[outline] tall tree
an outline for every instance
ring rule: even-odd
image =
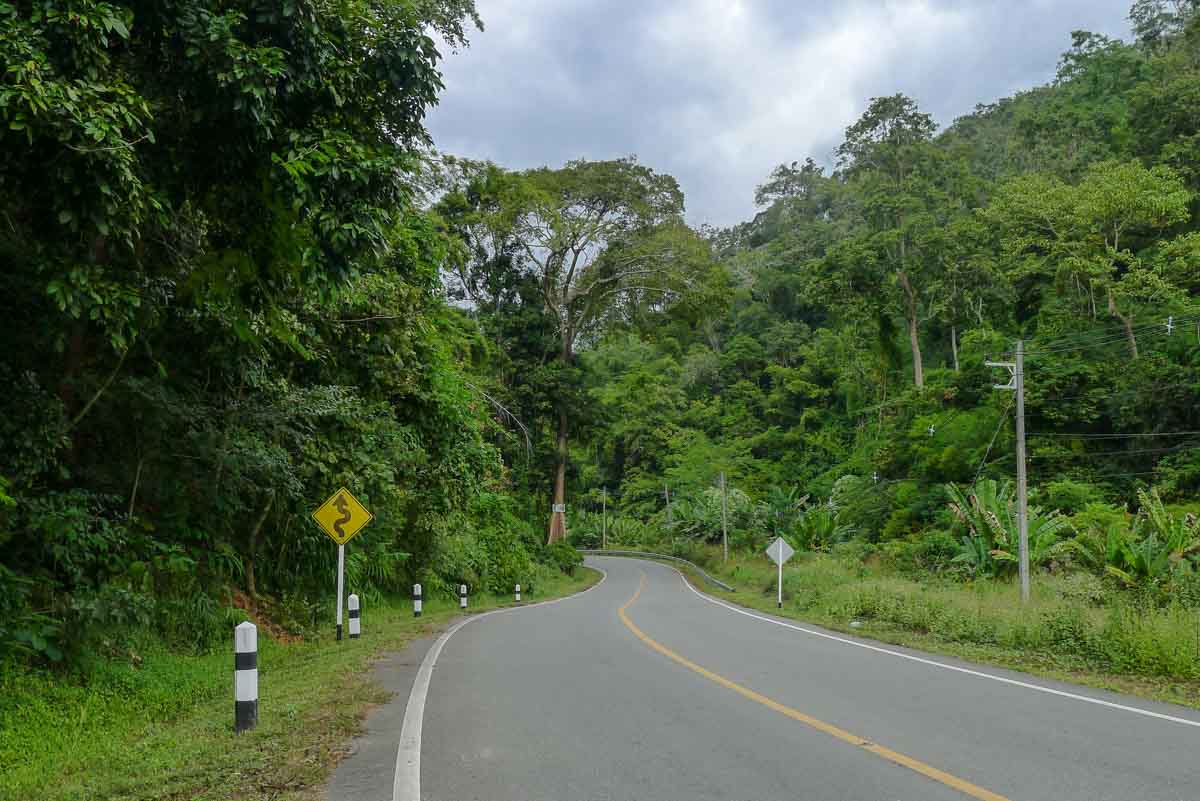
[[[1002,244],[1013,282],[1035,280],[1044,285],[1053,282],[1061,292],[1074,290],[1083,302],[1085,312],[1095,319],[1101,307],[1122,326],[1131,358],[1139,356],[1134,324],[1136,309],[1154,301],[1164,308],[1181,296],[1159,262],[1143,260],[1138,253],[1155,236],[1188,219],[1191,194],[1169,167],[1147,168],[1138,163],[1109,161],[1093,165],[1077,185],[1070,185],[1054,177],[1035,174],[1015,179],[1004,185],[982,216],[1002,231]]]
[[[915,386],[924,386],[924,369],[920,338],[920,325],[923,313],[925,285],[932,262],[927,251],[939,230],[938,207],[944,202],[936,174],[942,155],[931,142],[936,127],[930,115],[920,111],[915,101],[901,94],[873,99],[865,114],[847,130],[844,143],[838,149],[840,167],[849,180],[866,232],[865,243],[876,255],[876,260],[900,291],[900,308],[907,327]]]
[[[489,197],[487,203],[476,203],[471,215],[457,215],[471,231],[474,245],[459,271],[458,284],[474,288],[498,258],[513,260],[519,270],[535,278],[544,308],[556,325],[558,360],[562,367],[571,367],[580,338],[594,334],[603,322],[626,316],[647,304],[659,304],[670,298],[697,263],[708,259],[708,245],[682,223],[683,197],[676,180],[626,158],[608,161],[572,161],[559,169],[541,168],[506,176],[497,174],[494,167],[475,165],[464,196]],[[569,403],[561,393],[555,399],[557,421],[556,460],[549,542],[565,537],[566,476],[570,427]],[[445,203],[447,216],[456,217]]]

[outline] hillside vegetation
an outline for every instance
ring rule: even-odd
[[[609,545],[640,545],[683,552],[722,541],[720,475],[726,475],[729,544],[736,554],[759,554],[772,536],[786,536],[800,551],[848,553],[923,583],[1011,582],[1017,570],[1014,399],[1007,372],[984,363],[1013,361],[1017,340],[1024,340],[1033,582],[1069,577],[1080,604],[1192,611],[1200,598],[1200,217],[1200,17],[1190,4],[1143,1],[1130,10],[1135,36],[1128,43],[1078,31],[1052,83],[983,106],[940,130],[912,97],[875,97],[846,132],[832,170],[803,157],[770,171],[757,193],[759,215],[728,230],[703,230],[709,257],[694,255],[685,236],[658,217],[613,212],[620,202],[635,210],[662,177],[631,161],[571,164],[558,171],[507,172],[493,165],[452,161],[455,188],[436,208],[470,247],[451,271],[450,290],[466,300],[487,341],[488,391],[525,424],[503,443],[515,485],[546,499],[558,451],[565,453],[570,541],[599,546],[606,504]],[[573,235],[607,226],[600,256],[573,249]],[[547,195],[550,176],[571,190]],[[526,430],[533,432],[533,460],[524,455]],[[563,331],[573,332],[572,349],[561,348]]]
[[[308,515],[341,485],[368,505],[376,519],[347,549],[348,586],[373,602],[421,581],[434,596],[462,582],[489,592],[550,582],[579,563],[573,545],[638,544],[686,553],[722,542],[723,474],[730,549],[746,560],[779,535],[801,550],[903,578],[894,587],[1008,586],[1016,570],[1014,406],[1001,363],[1024,341],[1034,583],[1066,588],[1080,609],[1141,609],[1187,621],[1200,603],[1200,20],[1195,3],[1137,0],[1129,42],[1077,31],[1051,83],[984,105],[941,129],[913,97],[867,98],[829,166],[799,154],[763,176],[754,219],[725,230],[689,228],[680,184],[633,157],[515,170],[435,152],[422,120],[442,88],[435,37],[455,49],[479,21],[472,0],[148,4],[88,1],[34,5],[0,2],[0,293],[10,300],[0,330],[0,667],[12,681],[96,682],[112,664],[135,665],[147,640],[175,654],[209,654],[247,614],[299,637],[329,623],[336,550]],[[1194,658],[1144,672],[1195,677]],[[901,615],[895,593],[870,614]]]

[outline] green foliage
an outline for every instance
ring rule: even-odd
[[[487,435],[493,426],[458,357],[481,333],[445,305],[437,272],[458,246],[435,214],[418,208],[419,188],[427,183],[422,120],[441,86],[434,34],[458,47],[466,43],[464,26],[479,22],[472,0],[291,6],[277,14],[236,2],[218,7],[193,2],[153,8],[95,1],[66,7],[0,4],[0,153],[0,289],[21,301],[0,325],[6,398],[0,402],[0,546],[0,654],[73,663],[122,646],[122,631],[148,624],[176,648],[202,649],[227,636],[234,595],[261,612],[278,613],[302,629],[327,593],[336,553],[308,516],[338,486],[351,488],[376,519],[347,549],[347,579],[351,589],[374,600],[437,564],[499,585],[534,568],[528,549],[537,541],[509,517],[454,516],[484,489],[498,487],[503,467]]]
[[[573,546],[564,540],[559,540],[544,547],[545,555],[544,560],[567,575],[574,575],[576,568],[583,563],[583,555]]]
[[[1089,484],[1066,479],[1047,483],[1043,489],[1046,504],[1051,508],[1056,509],[1067,515],[1072,515],[1083,510],[1093,504],[1103,503],[1103,493],[1099,488]]]
[[[458,48],[478,18],[471,0],[288,6],[279,14],[240,2],[153,7],[88,0],[68,7],[0,4],[0,260],[0,293],[21,300],[1,323],[0,414],[0,657],[71,664],[121,648],[120,629],[148,620],[173,646],[201,651],[228,626],[234,596],[302,631],[322,613],[335,553],[308,515],[334,488],[348,486],[376,515],[346,554],[351,588],[374,601],[419,579],[436,595],[463,583],[501,593],[579,564],[573,546],[542,546],[552,503],[567,498],[572,544],[598,546],[600,497],[609,505],[608,543],[695,555],[721,540],[723,503],[731,549],[756,555],[776,535],[802,549],[917,575],[1009,581],[1017,558],[1010,407],[991,362],[1025,338],[1030,484],[1029,550],[1040,575],[1085,572],[1109,590],[1163,607],[1198,596],[1196,522],[1183,508],[1200,492],[1200,448],[1170,434],[1200,430],[1200,349],[1190,331],[1200,308],[1198,18],[1186,9],[1140,0],[1131,12],[1136,42],[1077,32],[1052,84],[980,107],[941,132],[913,97],[874,97],[846,131],[832,172],[805,158],[775,167],[756,194],[757,217],[725,231],[688,229],[678,182],[631,157],[521,170],[427,153],[423,117],[441,87],[435,36]],[[1093,620],[1059,616],[1010,628],[892,599],[864,602],[956,637],[1035,642],[1139,666],[1165,658],[1139,633],[1101,655]],[[1132,521],[1117,506],[1139,505]]]
[[[1176,515],[1167,510],[1156,492],[1140,491],[1140,510],[1131,523],[1123,513],[1097,504],[1092,504],[1074,518],[1080,533],[1076,538],[1063,544],[1067,557],[1085,567],[1116,579],[1125,586],[1146,589],[1170,590],[1172,579],[1184,579],[1195,572],[1191,562],[1200,550],[1200,525],[1193,514]]]
[[[816,504],[806,509],[803,514],[797,517],[787,537],[789,543],[799,550],[808,550],[820,552],[828,552],[837,544],[847,542],[856,532],[852,526],[838,521],[838,510],[831,504]]]
[[[973,576],[992,576],[1013,571],[1016,567],[1019,535],[1012,485],[991,480],[983,480],[968,494],[957,486],[947,485],[946,490],[951,499],[951,507],[957,519],[967,529],[961,540],[961,551],[954,561],[961,563]],[[1030,565],[1034,567],[1046,564],[1053,556],[1061,534],[1070,530],[1070,521],[1056,511],[1046,512],[1034,505],[1028,508],[1028,540]]]

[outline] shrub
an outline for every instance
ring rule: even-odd
[[[1046,506],[1068,515],[1073,515],[1081,511],[1090,505],[1102,503],[1104,499],[1102,491],[1093,485],[1071,480],[1061,480],[1047,483],[1043,490]]]
[[[949,531],[940,528],[927,530],[906,540],[900,540],[882,544],[883,552],[893,567],[905,573],[940,573],[951,569],[960,550],[960,544]]]
[[[583,555],[573,546],[563,539],[543,548],[543,562],[554,566],[562,572],[568,575],[574,575],[576,567],[583,563]]]

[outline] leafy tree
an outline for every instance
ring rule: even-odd
[[[682,224],[683,198],[675,180],[627,159],[600,162],[575,161],[558,170],[540,168],[504,179],[485,166],[483,180],[475,179],[466,192],[493,199],[464,224],[487,232],[487,245],[477,245],[461,269],[463,286],[476,286],[495,258],[519,259],[520,267],[536,281],[546,311],[555,322],[559,363],[564,368],[572,368],[579,339],[597,334],[602,323],[630,319],[642,306],[660,307],[707,259],[706,245]],[[570,417],[567,399],[558,397],[554,505],[565,505]],[[565,515],[560,511],[551,515],[549,541],[565,537]],[[491,181],[492,194],[480,192]],[[471,239],[482,242],[483,233]]]
[[[933,143],[935,126],[930,115],[920,111],[915,102],[903,95],[875,98],[863,116],[846,131],[845,141],[838,149],[840,165],[853,185],[856,208],[866,229],[860,250],[851,256],[866,262],[868,270],[877,272],[869,280],[882,290],[890,283],[900,290],[899,305],[907,327],[915,386],[924,386],[925,374],[920,339],[920,326],[924,309],[930,259],[927,251],[935,248],[941,232],[937,210],[945,205],[945,190],[938,177],[943,156]]]
[[[986,212],[986,218],[1003,230],[1003,252],[1012,267],[1014,280],[1052,281],[1062,291],[1075,290],[1094,319],[1097,314],[1097,295],[1101,296],[1109,315],[1121,322],[1132,358],[1139,356],[1134,326],[1135,308],[1155,301],[1161,308],[1179,304],[1183,299],[1178,289],[1156,263],[1140,260],[1133,249],[1141,239],[1187,220],[1190,195],[1173,172],[1165,167],[1146,168],[1136,163],[1104,162],[1092,166],[1078,185],[1071,186],[1054,177],[1033,174],[1006,183]]]

